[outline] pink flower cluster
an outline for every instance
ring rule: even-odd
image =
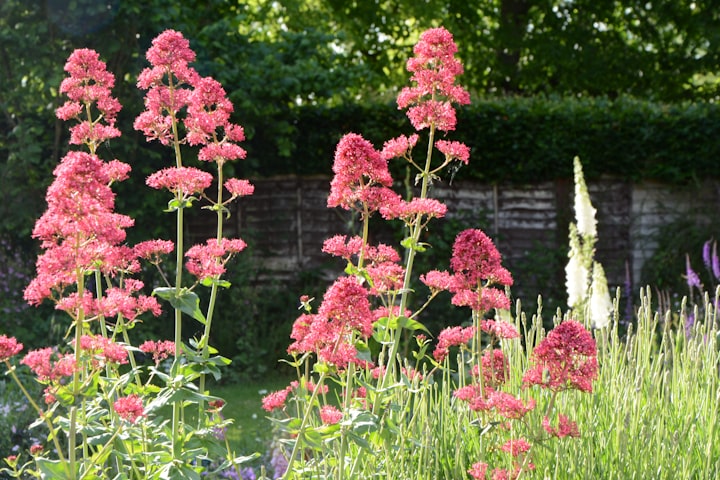
[[[530,411],[534,409],[536,404],[535,400],[531,398],[525,402],[521,399],[503,391],[498,391],[488,386],[483,387],[474,384],[459,388],[453,394],[455,397],[468,403],[470,409],[474,411],[493,412],[507,419],[517,419],[521,418]]]
[[[368,297],[369,291],[359,283],[355,277],[342,277],[329,287],[324,296],[317,314],[303,314],[294,323],[290,337],[295,341],[287,348],[290,354],[300,354],[308,352],[316,353],[319,359],[340,368],[345,368],[349,363],[366,364],[357,357],[357,349],[350,340],[356,335],[366,340],[372,334],[374,317]]]
[[[56,381],[64,377],[72,376],[76,369],[76,361],[74,355],[70,354],[64,354],[58,355],[51,347],[44,348],[30,351],[23,359],[21,363],[29,367],[35,374],[40,382]]]
[[[367,205],[370,211],[376,211],[387,202],[387,198],[393,198],[396,194],[389,188],[393,181],[388,168],[387,162],[375,148],[366,140],[361,135],[350,133],[341,138],[337,145],[332,169],[335,175],[331,181],[330,192],[327,202],[328,207],[341,207],[347,210],[357,209],[362,212],[359,205],[363,204]]]
[[[449,353],[449,348],[453,346],[459,346],[466,345],[474,336],[476,332],[475,327],[468,327],[464,328],[459,326],[454,327],[449,327],[442,330],[438,336],[438,342],[433,354],[436,361],[441,362],[446,359]]]
[[[163,341],[158,341],[148,340],[142,343],[139,348],[143,353],[151,354],[155,363],[159,364],[161,361],[175,354],[175,342],[167,340]]]
[[[201,281],[208,278],[217,278],[226,272],[225,265],[233,256],[246,248],[246,243],[240,239],[231,239],[223,238],[219,241],[216,239],[208,239],[205,244],[194,245],[184,254],[188,259],[186,263],[187,270]]]
[[[145,416],[142,400],[137,394],[132,394],[127,396],[118,398],[113,404],[113,408],[120,418],[134,424],[137,419]]]
[[[452,274],[441,271],[432,271],[420,276],[420,280],[424,283],[434,292],[441,290],[448,290],[453,293],[452,304],[459,306],[468,306],[476,311],[485,312],[495,308],[504,309],[510,309],[510,302],[504,291],[494,286],[511,286],[513,282],[510,272],[501,266],[501,256],[492,241],[485,233],[478,229],[467,229],[458,234],[453,246],[453,253],[450,264],[453,270]],[[504,325],[498,325],[494,333],[499,333],[501,338],[514,338]]]
[[[54,293],[61,294],[65,287],[78,281],[77,273],[91,271],[99,268],[104,273],[113,275],[118,271],[136,271],[139,267],[133,257],[130,249],[121,245],[125,238],[125,228],[134,225],[131,218],[114,212],[114,194],[109,187],[110,182],[122,178],[113,178],[112,174],[117,172],[116,165],[106,164],[94,155],[81,152],[69,152],[54,171],[55,179],[47,191],[48,209],[37,221],[32,236],[41,240],[41,246],[46,250],[37,260],[37,275],[26,289],[25,299],[36,306],[46,298],[52,298]]]
[[[195,60],[195,55],[188,42],[179,31],[167,30],[154,39],[146,57],[152,66],[142,71],[138,79],[138,87],[148,91],[145,98],[146,110],[137,117],[134,125],[136,129],[142,131],[149,140],[158,140],[166,146],[174,141],[187,143],[191,145],[202,145],[198,155],[199,160],[217,162],[221,164],[227,161],[245,158],[247,152],[236,144],[246,139],[243,128],[229,121],[234,108],[220,83],[210,77],[202,77],[188,64]],[[173,124],[181,119],[181,110],[186,112],[183,123],[186,133],[185,138],[176,138]]]
[[[570,320],[561,323],[549,332],[547,336],[535,348],[531,356],[531,368],[524,374],[523,381],[526,385],[538,385],[553,391],[575,389],[586,392],[592,392],[592,382],[598,377],[598,369],[596,345],[592,336],[579,322]]]
[[[81,121],[70,129],[71,135],[70,143],[78,145],[87,144],[93,152],[95,147],[106,140],[120,136],[120,132],[115,126],[116,117],[121,108],[120,102],[109,94],[115,83],[115,77],[106,70],[106,64],[100,60],[97,52],[89,49],[78,49],[71,54],[64,68],[70,75],[61,82],[60,92],[67,95],[69,99],[65,104],[57,109],[56,114],[61,120],[79,119],[80,115],[95,106],[99,112],[98,118],[94,120],[90,118]]]
[[[23,344],[18,342],[15,337],[8,337],[5,335],[0,335],[0,362],[4,362],[8,360],[12,357],[18,354],[23,348]]]
[[[90,357],[93,368],[101,367],[109,363],[118,364],[128,364],[128,353],[125,347],[116,343],[109,339],[102,336],[90,335],[82,335],[80,341],[81,350]]]
[[[471,103],[469,93],[463,88],[455,84],[455,77],[463,73],[463,65],[454,56],[457,51],[457,47],[450,32],[441,27],[424,31],[414,49],[414,57],[407,61],[407,70],[413,74],[411,80],[416,85],[403,88],[397,99],[398,106],[402,109],[410,107],[407,112],[408,117],[417,131],[434,125],[438,129],[444,131],[454,130],[456,125],[456,116],[452,103],[463,105]]]

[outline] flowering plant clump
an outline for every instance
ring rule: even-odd
[[[99,158],[98,146],[122,135],[114,123],[122,105],[111,94],[115,78],[95,51],[81,48],[70,55],[64,69],[68,73],[59,90],[69,98],[56,112],[59,119],[70,121],[70,144],[80,149],[69,151],[54,171],[55,179],[46,192],[48,208],[32,230],[43,250],[36,263],[37,273],[25,290],[24,297],[33,306],[48,300],[67,315],[69,343],[30,351],[17,361],[23,347],[15,338],[0,334],[0,359],[50,433],[47,446],[38,445],[30,450],[31,462],[6,461],[11,476],[66,479],[93,478],[198,478],[207,462],[220,471],[232,467],[239,476],[244,458],[236,458],[216,432],[228,424],[217,412],[220,400],[209,395],[204,383],[207,373],[220,377],[219,367],[229,364],[208,343],[218,288],[230,286],[222,279],[228,261],[246,247],[244,240],[223,238],[223,222],[228,203],[254,190],[247,180],[223,178],[223,164],[246,157],[238,143],[244,139],[243,128],[229,121],[233,108],[219,82],[199,75],[190,65],[196,56],[181,33],[169,30],[158,36],[146,54],[150,65],[139,76],[138,87],[146,91],[145,110],[137,118],[134,126],[150,139],[172,148],[174,165],[149,175],[146,182],[149,187],[169,191],[168,211],[176,216],[177,229],[174,240],[149,239],[132,247],[126,244],[126,230],[134,225],[133,219],[116,211],[113,184],[128,179],[130,166],[117,160]],[[191,248],[184,248],[183,212],[202,197],[217,216],[217,236]],[[135,348],[130,334],[142,317],[161,315],[160,300],[165,300],[175,312],[175,339],[143,341]],[[174,283],[158,287],[148,296],[142,282],[134,278],[144,260],[162,271],[164,257],[176,253]],[[24,387],[15,370],[26,365],[44,389],[43,402],[37,402]],[[185,166],[179,145],[198,146],[198,159],[214,165],[215,175],[197,167]],[[182,333],[182,317],[188,315],[203,325],[202,336],[188,341]],[[210,287],[210,300],[206,311],[201,310],[196,287]],[[193,423],[188,423],[183,410],[195,406]],[[205,192],[216,180],[218,187],[215,198]],[[139,363],[140,351],[153,360],[146,365]],[[169,371],[158,368],[165,359],[172,362]]]
[[[429,478],[515,478],[533,471],[532,454],[534,446],[554,439],[579,436],[578,426],[557,408],[556,397],[569,389],[590,392],[598,370],[594,340],[582,324],[568,319],[535,346],[528,365],[521,365],[521,334],[518,322],[509,319],[511,278],[494,243],[482,230],[470,229],[457,233],[448,270],[425,271],[418,278],[428,288],[426,300],[414,306],[421,293],[411,290],[414,259],[429,247],[419,240],[434,218],[445,217],[448,207],[428,195],[446,167],[470,162],[470,148],[457,141],[435,138],[438,132],[452,133],[457,123],[455,106],[470,103],[469,93],[455,81],[463,70],[452,35],[442,27],[424,31],[407,66],[413,84],[401,90],[397,101],[418,133],[388,140],[380,151],[358,133],[347,133],[337,144],[327,205],[356,212],[361,223],[358,236],[335,235],[324,242],[323,251],[346,262],[345,272],[330,286],[315,310],[306,296],[301,297],[302,312],[293,325],[288,351],[299,378],[286,388],[268,394],[261,403],[278,425],[280,450],[285,459],[275,470],[275,478],[416,478],[417,472],[428,472]],[[470,309],[470,324],[446,327],[433,343],[430,333],[420,321],[423,310],[443,291],[451,292],[451,305]],[[406,236],[400,243],[402,253],[391,245],[369,243],[370,217],[401,222]],[[415,196],[404,198],[394,191],[388,161],[405,160],[417,173]],[[427,150],[421,162],[412,154],[426,130]],[[535,386],[541,388],[537,399],[529,395]],[[446,438],[452,430],[462,441]],[[539,400],[544,400],[544,411],[538,412]]]
[[[536,332],[536,343],[524,332],[529,358],[523,353],[521,321],[509,318],[511,277],[492,239],[476,228],[457,233],[448,269],[428,271],[419,276],[427,292],[412,290],[414,259],[428,248],[420,239],[433,220],[447,215],[447,206],[430,197],[432,183],[440,180],[443,170],[470,162],[470,148],[446,137],[457,125],[455,106],[469,104],[471,95],[455,81],[463,70],[452,35],[442,27],[423,32],[407,65],[412,85],[401,90],[396,101],[418,133],[391,139],[379,150],[359,134],[349,132],[337,144],[327,205],[355,212],[361,221],[360,236],[332,236],[322,250],[346,262],[345,273],[329,286],[316,310],[307,296],[301,297],[302,314],[294,322],[287,350],[299,379],[261,400],[282,433],[272,447],[274,478],[413,478],[422,471],[434,478],[517,478],[534,470],[533,453],[536,444],[580,435],[579,426],[558,408],[557,397],[573,390],[590,393],[598,370],[594,340],[581,323],[567,319],[548,334]],[[126,234],[134,219],[115,211],[113,184],[128,179],[130,165],[98,156],[98,146],[122,135],[114,123],[122,105],[110,94],[115,80],[95,51],[84,49],[72,52],[65,67],[69,75],[59,89],[69,100],[56,111],[59,118],[71,122],[69,143],[81,149],[69,151],[54,171],[55,179],[47,193],[48,209],[38,221],[32,235],[42,243],[36,275],[24,291],[25,300],[34,305],[49,301],[68,318],[68,343],[29,351],[20,359],[23,347],[16,338],[0,334],[0,360],[49,432],[45,443],[31,446],[27,463],[19,454],[7,458],[1,471],[17,478],[92,479],[98,478],[195,479],[214,473],[254,479],[255,473],[240,466],[251,457],[236,457],[228,446],[222,400],[209,394],[205,376],[219,377],[227,362],[208,344],[219,289],[231,286],[223,278],[229,261],[247,247],[243,239],[223,237],[223,222],[230,202],[254,192],[248,180],[224,178],[223,165],[245,157],[243,128],[229,120],[234,109],[221,85],[191,68],[196,55],[182,34],[169,29],[154,39],[146,57],[150,64],[138,77],[137,87],[145,91],[145,110],[135,118],[134,128],[173,151],[173,164],[148,176],[147,187],[168,192],[168,212],[176,219],[175,240],[149,239],[134,246],[127,245]],[[424,310],[442,291],[450,291],[452,307],[469,308],[468,325],[448,326],[436,339],[420,321]],[[184,212],[202,198],[216,215],[217,236],[188,248],[184,245]],[[174,312],[174,339],[133,341],[142,319],[160,314],[162,299]],[[370,218],[399,222],[406,234],[398,247],[370,243]],[[388,162],[401,160],[415,170],[417,191],[406,199],[395,192]],[[145,294],[145,285],[135,277],[144,261],[158,269],[166,283]],[[17,370],[27,367],[44,390],[41,403],[24,387]],[[201,324],[201,333],[188,341],[182,330],[184,316]],[[180,147],[197,147],[198,166],[187,166]],[[174,253],[175,275],[165,275],[163,259]],[[420,160],[412,154],[425,134],[428,148]],[[203,309],[196,289],[210,288],[208,305]],[[595,228],[587,211],[578,229]]]

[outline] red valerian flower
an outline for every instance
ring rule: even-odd
[[[579,437],[580,435],[577,424],[564,415],[558,414],[558,425],[556,428],[551,426],[549,418],[546,416],[543,417],[542,424],[543,429],[551,435],[559,438],[570,437]]]
[[[385,142],[381,153],[381,157],[387,160],[398,157],[407,157],[417,142],[419,137],[416,133],[408,137],[403,135]]]
[[[434,358],[439,362],[441,362],[446,358],[449,353],[449,348],[452,346],[458,346],[467,344],[474,336],[476,332],[475,327],[468,327],[464,328],[459,326],[444,328],[438,336],[438,343],[433,353]]]
[[[224,182],[224,186],[231,194],[233,198],[241,196],[245,196],[252,195],[255,187],[247,180],[234,178],[230,178]]]
[[[31,351],[24,357],[21,363],[28,366],[38,377],[39,380],[44,382],[58,380],[63,377],[72,376],[76,369],[76,362],[73,354],[56,355],[52,348],[48,347]]]
[[[137,394],[132,394],[125,397],[118,398],[113,404],[113,408],[119,417],[131,423],[135,423],[137,419],[145,416],[142,400]]]
[[[536,346],[531,355],[531,368],[524,374],[523,381],[526,385],[539,385],[552,391],[559,391],[571,389],[576,389],[586,392],[592,392],[592,382],[598,377],[598,369],[596,345],[592,335],[577,321],[570,320],[561,323],[548,333],[547,337]]]
[[[169,240],[155,239],[157,240],[149,240],[136,244],[133,248],[134,253],[138,258],[142,258],[150,261],[151,263],[156,264],[160,263],[161,259],[161,255],[166,255],[174,251],[174,242]]]
[[[285,402],[289,393],[292,391],[292,387],[288,385],[285,389],[273,392],[263,397],[262,402],[262,408],[267,411],[270,412],[277,409],[283,409],[285,406]]]
[[[484,385],[496,388],[505,383],[509,376],[509,364],[501,349],[492,349],[484,351],[481,362],[482,369],[479,365],[474,365],[472,369],[472,375],[476,377],[480,376],[480,370],[482,370]]]
[[[323,405],[320,409],[320,415],[321,421],[325,424],[330,425],[339,423],[343,417],[343,413],[336,407],[332,405]]]
[[[143,353],[152,354],[154,362],[158,364],[163,360],[174,354],[175,350],[175,342],[169,340],[157,341],[148,340],[141,344],[139,348]]]
[[[183,196],[187,196],[202,192],[210,186],[213,179],[212,175],[199,169],[192,167],[170,167],[158,171],[150,175],[146,180],[146,184],[152,188],[159,189],[166,189],[174,193],[178,193]]]
[[[242,239],[231,239],[223,238],[219,241],[213,238],[207,240],[205,244],[194,245],[184,254],[188,259],[186,263],[186,269],[200,280],[208,278],[218,277],[226,272],[225,265],[231,257],[245,249],[247,245]]]
[[[82,335],[80,340],[81,350],[85,352],[91,356],[91,361],[95,367],[102,366],[107,363],[124,364],[128,364],[128,353],[125,347],[112,341],[106,337],[93,335]]]
[[[4,362],[8,360],[12,357],[18,354],[23,348],[23,343],[18,343],[16,337],[8,337],[5,335],[0,335],[0,362]]]
[[[313,352],[317,354],[320,360],[342,368],[346,367],[349,363],[365,364],[357,355],[357,350],[354,344],[348,342],[354,331],[362,338],[368,338],[372,333],[375,316],[370,309],[369,291],[359,283],[355,277],[342,277],[329,287],[324,296],[317,314],[302,314],[294,323],[290,337],[295,341],[287,348],[290,354]]]
[[[515,325],[505,321],[487,320],[481,320],[481,329],[485,332],[493,335],[500,339],[510,339],[519,338],[520,335]]]
[[[455,130],[456,118],[453,102],[462,105],[470,103],[469,93],[462,87],[455,85],[455,77],[463,72],[462,64],[453,56],[457,51],[457,47],[450,32],[443,28],[435,28],[424,31],[414,49],[415,56],[407,61],[407,70],[413,73],[411,80],[415,85],[403,88],[397,98],[398,108],[408,108],[407,115],[417,131],[432,126],[443,131]]]
[[[438,140],[435,144],[436,149],[445,154],[447,161],[458,160],[467,165],[469,163],[470,149],[465,144],[455,141]]]
[[[523,437],[519,439],[513,439],[509,440],[501,446],[501,450],[511,454],[512,456],[516,457],[521,454],[525,453],[530,450],[531,446]]]
[[[475,480],[486,480],[486,472],[489,464],[482,462],[475,462],[468,471],[468,474]]]
[[[359,134],[350,133],[345,135],[338,143],[332,168],[335,175],[331,183],[330,194],[327,201],[328,207],[339,207],[349,210],[357,208],[357,203],[373,203],[377,210],[382,205],[383,201],[373,201],[378,199],[375,191],[382,187],[390,187],[392,183],[392,178],[388,169],[387,162],[375,148]]]

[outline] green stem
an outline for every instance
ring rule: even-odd
[[[306,408],[302,420],[288,463],[287,469],[281,478],[281,480],[285,480],[291,478],[287,476],[292,473],[292,467],[300,446],[302,443],[305,428],[307,425],[314,402],[317,397],[318,392],[322,389],[327,373],[323,371],[320,376]]]
[[[17,376],[14,367],[10,365],[9,360],[5,360],[9,375],[18,386],[25,397],[33,408],[44,421],[50,433],[54,431],[54,427],[51,421],[35,401],[33,396],[31,396],[23,384]],[[60,461],[65,468],[69,478],[73,478],[67,460],[62,452],[63,451],[58,439],[58,435],[51,435],[52,439]]]
[[[180,205],[176,212],[176,267],[175,286],[176,296],[179,297],[182,284],[183,260],[184,256],[183,217],[184,208],[182,205],[182,193],[178,192],[175,197]],[[177,369],[182,349],[182,312],[179,308],[175,308],[175,334],[174,338],[175,346],[175,359],[172,370],[173,378],[174,383],[177,375]],[[181,448],[179,440],[179,428],[182,406],[181,402],[175,401],[173,405],[172,430],[172,446],[173,458],[178,459],[180,455]],[[177,169],[182,167],[182,160],[178,130],[177,119],[174,111],[170,111],[173,136],[174,142],[173,142]],[[169,86],[171,98],[174,94],[174,86],[172,82],[172,75],[170,75]]]
[[[218,285],[216,281],[212,283],[210,297],[206,317],[205,327],[201,341],[202,347],[202,358],[206,361],[209,357],[209,339],[216,302],[217,301]],[[217,214],[216,241],[220,244],[223,237],[223,210],[222,206],[223,182],[223,176],[222,163],[218,161],[218,170],[217,201],[215,205]],[[204,400],[198,401],[198,421],[199,427],[203,417],[204,405]],[[199,392],[204,394],[205,390],[206,374],[202,373],[199,379]]]
[[[408,301],[414,260],[416,252],[415,247],[418,241],[422,230],[421,221],[422,214],[418,214],[415,220],[414,226],[411,237],[411,248],[408,249],[406,261],[405,272],[399,309],[400,314],[406,310]],[[429,173],[431,164],[434,143],[435,129],[434,123],[430,127],[427,152],[425,165],[422,175],[421,193],[419,198],[423,199],[427,198],[430,177]],[[396,365],[396,357],[398,352],[400,335],[402,326],[398,325],[395,330],[392,337],[392,344],[386,370],[382,380],[382,387],[384,388],[390,375],[394,376]]]

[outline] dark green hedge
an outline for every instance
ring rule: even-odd
[[[472,105],[459,109],[457,130],[448,134],[447,138],[466,142],[472,149],[471,164],[460,171],[459,176],[489,182],[535,182],[571,176],[573,156],[582,158],[587,178],[593,178],[604,174],[627,180],[657,180],[674,184],[682,184],[705,178],[719,178],[718,161],[720,157],[720,106],[709,103],[670,105],[627,99],[588,99],[505,98],[475,101]],[[261,159],[256,172],[264,175],[291,173],[303,174],[330,173],[335,144],[343,134],[351,131],[362,134],[381,149],[383,141],[402,133],[413,133],[405,115],[393,105],[376,105],[345,105],[334,107],[305,107],[295,111],[289,136],[291,156],[273,155],[267,139],[255,138],[250,143],[251,156]]]

